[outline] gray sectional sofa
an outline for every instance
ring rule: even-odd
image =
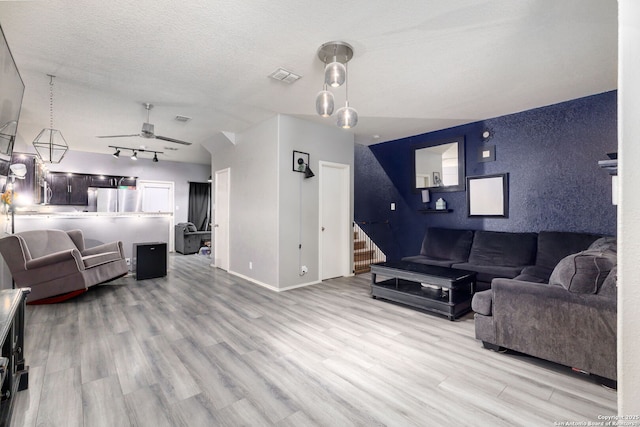
[[[407,261],[462,269],[477,272],[476,292],[490,289],[493,278],[515,278],[528,281],[547,282],[554,267],[563,257],[585,249],[600,236],[595,234],[549,231],[542,231],[538,233],[522,232],[500,232],[477,230],[479,231],[430,227],[426,230],[419,255],[404,257],[402,261]]]
[[[475,231],[469,240],[469,230],[437,229],[429,228],[425,234],[420,254],[403,260],[470,270],[478,273],[478,282],[472,302],[475,322],[475,336],[486,348],[514,350],[561,364],[595,375],[609,385],[614,385],[616,380],[617,255],[615,238],[583,233],[544,231],[537,233],[514,233]]]

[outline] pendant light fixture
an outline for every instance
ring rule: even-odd
[[[43,129],[33,141],[33,145],[40,159],[46,163],[60,163],[69,148],[63,136],[60,131],[53,128],[53,80],[55,76],[48,74],[50,78],[50,127]]]
[[[349,106],[348,95],[348,81],[346,81],[345,88],[346,99],[345,103],[345,107],[340,108],[337,113],[337,123],[338,127],[345,129],[349,129],[356,126],[358,119],[357,111],[353,108]]]
[[[318,50],[317,54],[320,60],[325,64],[324,75],[324,85],[323,90],[318,93],[316,99],[316,110],[319,115],[323,117],[328,117],[332,115],[334,108],[334,96],[332,92],[328,90],[327,86],[338,87],[344,84],[346,89],[348,84],[347,71],[347,64],[353,56],[353,50],[352,46],[345,42],[337,41],[333,41],[322,44]],[[349,106],[348,99],[348,91],[346,91],[346,101],[345,106],[338,111],[338,118],[337,122],[338,126],[346,129],[354,127],[357,123],[358,118],[356,110]]]
[[[316,110],[319,115],[323,117],[329,117],[333,114],[334,108],[334,97],[333,93],[327,90],[327,86],[325,82],[323,90],[319,92],[316,98]]]

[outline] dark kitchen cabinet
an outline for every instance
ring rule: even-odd
[[[51,193],[49,203],[53,205],[88,205],[88,193],[89,181],[87,175],[77,174],[71,174],[55,172],[50,172],[47,179]]]
[[[136,186],[136,178],[132,177],[126,177],[110,175],[87,175],[89,180],[89,187],[102,188],[117,188],[120,186]]]

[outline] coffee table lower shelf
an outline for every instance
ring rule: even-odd
[[[460,293],[454,292],[450,299],[449,292],[453,292],[450,290],[446,290],[424,287],[419,283],[407,280],[399,279],[391,279],[371,284],[371,294],[373,298],[379,298],[388,300],[411,306],[420,309],[446,316],[452,321],[471,310],[471,300],[469,295],[469,291]]]

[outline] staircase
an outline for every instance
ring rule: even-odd
[[[360,227],[354,222],[354,273],[357,274],[365,273],[370,271],[370,264],[378,262],[382,262],[386,261],[386,256]]]

